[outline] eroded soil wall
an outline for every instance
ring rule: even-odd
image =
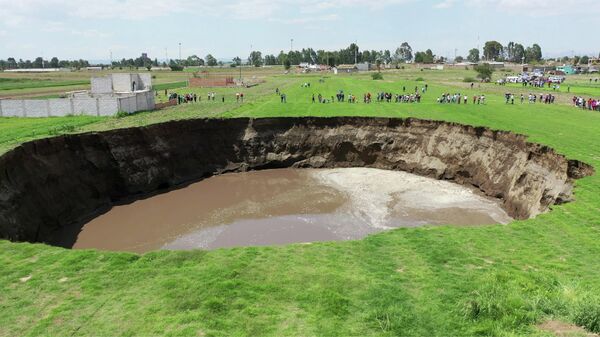
[[[476,186],[488,195],[502,199],[505,210],[514,218],[525,219],[547,210],[550,205],[572,199],[572,180],[592,174],[594,170],[588,165],[567,159],[545,146],[528,143],[525,136],[445,122],[410,119],[364,118],[274,118],[256,119],[240,118],[236,119],[202,119],[171,122],[144,127],[56,137],[29,142],[0,157],[0,237],[12,240],[55,243],[65,227],[74,225],[115,204],[129,201],[220,173],[270,168],[297,167],[325,168],[342,167],[370,167],[402,171]]]

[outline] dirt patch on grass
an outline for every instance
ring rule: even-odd
[[[541,330],[551,333],[558,337],[600,337],[600,335],[588,332],[584,329],[575,325],[555,320],[550,320],[536,326]]]

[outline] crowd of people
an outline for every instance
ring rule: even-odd
[[[398,103],[420,103],[422,97],[417,88],[415,94],[396,94],[389,92],[380,92],[375,95],[376,102],[385,102],[389,103],[393,102]],[[334,97],[332,95],[330,99],[325,97],[321,94],[316,95],[312,94],[312,103],[331,103],[336,102],[340,103],[344,102],[353,103],[358,103],[358,96],[351,94],[346,94],[343,90],[339,90]],[[363,103],[368,104],[373,102],[373,94],[368,92],[363,94]],[[424,86],[423,93],[427,90]]]
[[[469,98],[467,95],[463,95],[460,93],[455,93],[453,94],[449,93],[445,93],[437,99],[437,102],[441,104],[468,104]],[[483,95],[474,95],[472,98],[472,104],[486,104],[486,96],[482,94]]]
[[[168,93],[165,89],[165,94],[169,101],[173,100],[177,101],[177,104],[197,103],[202,101],[202,97],[195,93],[180,94],[178,93]],[[235,95],[236,102],[240,103],[244,102],[245,97],[243,92],[236,92]],[[208,92],[206,98],[207,96],[207,101],[216,101],[218,95],[214,92]],[[224,103],[226,100],[226,96],[222,95],[220,100]]]
[[[574,96],[572,100],[574,105],[582,109],[585,109],[595,111],[600,111],[600,100],[589,98],[587,101],[585,98],[581,97]]]
[[[556,96],[555,96],[551,94],[540,94],[539,97],[535,94],[530,93],[528,96],[528,101],[530,104],[534,104],[538,102],[538,98],[540,103],[548,104],[552,104],[555,102]],[[524,99],[525,98],[522,98],[522,103]]]

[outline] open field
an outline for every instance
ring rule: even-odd
[[[536,327],[549,319],[579,324],[599,333],[600,327],[600,175],[577,181],[575,202],[553,207],[553,212],[507,225],[461,228],[449,226],[393,230],[358,241],[272,247],[224,249],[214,251],[158,252],[142,255],[88,251],[73,251],[36,244],[0,242],[0,336],[305,336],[553,336]],[[374,81],[367,75],[324,76],[314,75],[268,75],[266,83],[247,89],[217,89],[167,88],[169,92],[196,93],[202,97],[202,102],[119,118],[73,117],[38,119],[0,119],[0,154],[28,140],[66,133],[94,131],[153,124],[171,120],[203,117],[340,116],[412,117],[451,121],[518,132],[530,136],[530,140],[553,147],[562,154],[600,168],[600,113],[576,109],[566,103],[573,93],[559,93],[559,104],[503,104],[506,88],[491,84],[475,84],[473,91],[462,79],[476,75],[466,70],[426,71],[408,69],[384,73],[384,81]],[[429,88],[421,103],[362,103],[363,93],[412,91],[427,84]],[[357,96],[359,103],[311,103],[312,95],[334,96],[339,89]],[[459,92],[470,97],[467,105],[435,103],[443,92]],[[192,74],[157,73],[156,84],[180,82]],[[472,105],[472,95],[486,94],[487,105]],[[280,103],[274,89],[278,88],[287,95],[288,103]],[[244,91],[246,102],[235,102],[235,92]],[[205,102],[208,91],[217,93],[216,102]],[[571,88],[585,88],[585,81],[578,80]],[[527,88],[510,88],[516,93],[527,92]],[[303,82],[311,82],[311,88],[301,88]]]

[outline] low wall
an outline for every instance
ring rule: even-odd
[[[236,84],[231,76],[226,78],[189,78],[189,87],[222,87],[233,86]]]
[[[477,187],[487,195],[501,199],[506,212],[516,219],[525,219],[545,211],[553,204],[569,201],[572,197],[573,180],[592,174],[594,168],[583,163],[567,159],[545,146],[527,142],[526,136],[452,123],[411,119],[368,118],[276,118],[256,119],[241,118],[237,119],[202,119],[177,121],[137,128],[121,129],[104,132],[60,136],[26,143],[0,157],[0,237],[13,240],[64,244],[64,231],[70,227],[73,242],[85,220],[117,204],[137,199],[221,173],[287,167],[311,168],[366,167],[403,171]]]
[[[154,96],[152,91],[138,93],[130,97],[121,97],[109,95],[103,96],[76,95],[73,97],[42,100],[30,99],[17,100],[11,99],[4,99],[0,100],[0,117],[56,117],[72,115],[107,116],[114,116],[119,111],[123,111],[131,113],[139,111],[146,111],[154,109]]]
[[[156,103],[155,106],[155,110],[159,110],[165,108],[173,106],[175,106],[179,103],[178,102],[176,99],[172,99],[167,102],[161,103]]]

